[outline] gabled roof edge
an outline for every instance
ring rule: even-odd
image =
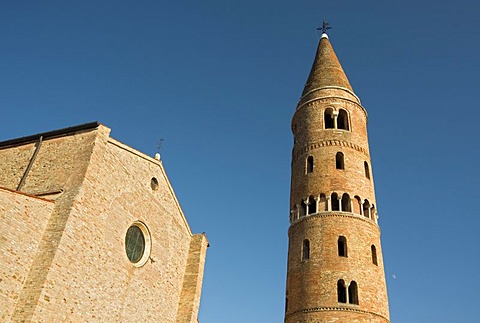
[[[0,148],[7,148],[13,146],[19,145],[20,144],[24,144],[37,141],[42,136],[44,140],[53,138],[60,137],[74,133],[83,130],[94,129],[101,125],[101,123],[97,121],[93,121],[95,122],[91,122],[69,127],[55,130],[36,134],[18,138],[6,140],[0,142]]]

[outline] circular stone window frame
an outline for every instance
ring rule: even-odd
[[[129,263],[136,267],[142,267],[147,262],[150,257],[151,251],[151,243],[152,241],[150,232],[146,224],[141,221],[134,221],[127,229],[124,240],[124,246],[126,259],[127,259]],[[126,237],[128,230],[129,229],[134,226],[138,227],[141,231],[143,235],[145,242],[145,246],[143,254],[139,261],[136,262],[132,262],[129,258],[127,254]]]

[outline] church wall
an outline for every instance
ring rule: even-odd
[[[191,238],[191,234],[165,174],[161,163],[109,138],[107,128],[101,126],[96,137],[94,148],[82,186],[72,205],[71,212],[47,278],[33,319],[51,321],[142,321],[175,322]],[[135,221],[142,221],[151,231],[151,258],[142,267],[135,267],[128,259],[125,252],[125,235],[129,226]],[[158,190],[153,190],[151,186],[152,176],[158,180]]]
[[[21,190],[23,192],[35,195],[52,193],[60,190],[70,191],[80,185],[93,148],[93,144],[97,131],[80,131],[74,135],[70,135],[47,139],[42,142],[35,160]],[[12,189],[16,189],[34,153],[36,147],[38,142],[22,144],[17,146],[0,149],[0,159],[3,161],[0,164],[0,185]]]
[[[12,321],[28,321],[32,319],[39,303],[50,303],[50,299],[41,295],[66,224],[68,220],[72,204],[82,182],[93,147],[93,142],[96,136],[96,131],[79,131],[74,134],[66,135],[46,139],[42,142],[30,170],[20,191],[24,193],[54,198],[54,204],[51,212],[46,220],[44,230],[36,233],[42,236],[33,252],[32,261],[22,282],[23,286],[19,294],[15,299],[15,309],[12,315]],[[31,143],[19,143],[12,147],[1,147],[0,152],[2,175],[0,185],[5,185],[10,188],[17,189],[18,184],[25,173],[28,165],[33,158],[38,141]],[[31,238],[27,235],[16,237],[18,243],[24,243]]]
[[[54,205],[52,201],[23,194],[0,188],[0,225],[1,229],[0,240],[0,321],[5,322],[12,316],[17,301],[28,273],[49,217]]]

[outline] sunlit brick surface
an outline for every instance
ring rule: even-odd
[[[301,99],[292,120],[294,143],[292,154],[292,165],[289,240],[285,322],[291,323],[336,322],[389,322],[388,302],[380,237],[380,229],[377,222],[376,203],[367,133],[367,113],[354,93],[327,39],[322,37],[313,67]],[[337,284],[342,279],[347,287],[354,281],[357,285],[358,305],[352,293],[345,302],[338,299]],[[338,237],[345,237],[347,242],[347,256],[339,256]],[[340,113],[347,115],[347,129],[341,129]],[[308,260],[304,257],[305,240],[309,241]],[[336,193],[339,198],[349,195],[336,205],[332,200]],[[337,153],[343,154],[342,163],[337,163]],[[334,126],[328,125],[330,116],[334,121]],[[372,254],[372,244],[375,250],[376,260]],[[313,170],[310,164],[313,159]]]
[[[197,322],[207,242],[205,235],[192,235],[171,187],[161,162],[143,154],[109,137],[110,128],[99,127],[44,140],[21,191],[15,192],[35,149],[35,143],[20,144],[0,150],[0,188],[1,216],[2,236],[0,240],[2,269],[0,279],[3,296],[0,300],[0,321],[77,322]],[[142,267],[135,267],[128,259],[124,248],[125,234],[133,221],[141,221],[148,227],[151,237],[151,252],[149,260]],[[157,191],[151,188],[152,176],[159,182]],[[30,195],[45,196],[43,200]]]

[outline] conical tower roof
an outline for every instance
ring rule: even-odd
[[[311,93],[323,88],[330,87],[342,88],[353,94],[353,90],[343,69],[334,51],[328,38],[327,34],[323,33],[318,46],[315,59],[312,66],[310,73],[302,93],[302,97],[301,102],[311,99]]]

